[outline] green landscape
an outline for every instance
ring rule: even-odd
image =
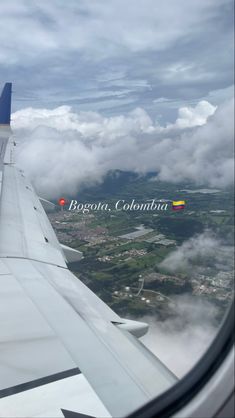
[[[194,298],[205,299],[217,305],[220,321],[232,298],[233,288],[233,260],[232,251],[234,230],[233,217],[233,199],[231,190],[207,189],[186,184],[172,184],[156,181],[152,175],[142,177],[129,173],[117,173],[110,174],[103,184],[85,189],[76,197],[71,197],[82,203],[106,202],[110,206],[111,211],[91,211],[87,213],[65,209],[51,214],[50,218],[60,241],[77,249],[83,253],[83,259],[70,265],[70,270],[120,315],[137,318],[146,315],[154,315],[164,320],[174,313],[174,298],[180,295],[189,295]],[[164,260],[183,246],[198,245],[190,241],[193,236],[196,240],[203,234],[208,234],[210,241],[220,242],[215,253],[211,250],[199,254],[197,248],[195,256],[190,256],[188,265],[176,269],[164,264]],[[132,199],[139,203],[145,202],[149,199],[168,201],[168,209],[164,211],[115,211],[115,202],[120,199],[130,203]],[[171,210],[171,200],[185,200],[186,205],[184,210],[177,212]],[[218,256],[223,262],[217,262]],[[224,258],[223,251],[227,254]]]

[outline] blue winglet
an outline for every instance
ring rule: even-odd
[[[10,125],[11,107],[11,99],[12,87],[12,83],[6,83],[3,89],[0,99],[0,125]]]

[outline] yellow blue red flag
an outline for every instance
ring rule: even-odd
[[[172,210],[176,210],[175,211],[179,210],[183,210],[185,207],[185,201],[183,200],[179,201],[172,201]]]

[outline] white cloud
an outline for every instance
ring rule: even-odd
[[[198,103],[194,108],[192,107],[184,107],[180,108],[178,113],[179,115],[178,119],[176,121],[175,125],[179,127],[180,128],[184,128],[203,125],[206,123],[209,116],[213,115],[216,109],[216,106],[211,105],[208,101],[203,100]]]
[[[233,102],[231,101],[220,106],[206,122],[207,117],[215,109],[208,102],[200,103],[194,109],[190,107],[188,112],[180,110],[179,115],[183,115],[184,125],[190,126],[205,123],[201,126],[185,127],[183,130],[178,118],[174,125],[164,127],[153,121],[144,109],[138,108],[125,116],[105,117],[96,112],[84,112],[74,113],[69,106],[62,106],[53,110],[26,108],[12,114],[14,132],[18,138],[19,147],[17,159],[19,165],[26,169],[34,182],[39,192],[49,197],[57,197],[65,192],[73,194],[85,183],[100,181],[109,170],[128,170],[140,173],[146,173],[150,171],[157,171],[159,179],[174,182],[188,180],[193,181],[197,184],[206,184],[218,187],[224,187],[232,184],[233,180]]]
[[[192,278],[198,270],[202,270],[206,267],[212,267],[219,270],[228,269],[232,270],[234,268],[233,247],[229,245],[225,245],[222,240],[217,238],[209,229],[204,232],[194,236],[188,240],[184,241],[182,245],[172,252],[165,258],[161,264],[166,270],[176,273],[178,270],[189,271]]]
[[[200,359],[212,342],[218,331],[218,326],[215,319],[218,312],[216,307],[212,304],[204,300],[196,299],[188,295],[180,296],[174,298],[172,307],[174,315],[165,321],[161,321],[153,317],[145,317],[140,319],[150,324],[149,332],[140,340],[178,377],[179,378],[183,377]]]

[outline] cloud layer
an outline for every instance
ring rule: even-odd
[[[73,113],[70,107],[64,106],[52,110],[27,108],[13,114],[13,127],[20,144],[18,163],[26,169],[39,191],[48,197],[57,197],[65,192],[72,194],[79,190],[82,185],[100,181],[109,170],[128,170],[140,173],[145,173],[149,171],[157,171],[159,179],[174,182],[185,180],[191,180],[198,184],[207,184],[218,187],[223,187],[231,184],[233,180],[233,158],[232,154],[233,142],[233,134],[232,119],[233,105],[230,101],[216,110],[207,101],[199,104],[194,108],[179,110],[179,117],[174,124],[163,127],[153,122],[147,113],[141,108],[136,109],[125,116],[122,115],[108,118],[94,112]],[[203,125],[190,128],[185,127],[193,125]],[[207,119],[214,110],[215,114]]]
[[[86,112],[74,113],[69,106],[63,106],[52,110],[27,108],[13,114],[13,128],[19,144],[17,158],[17,163],[26,170],[40,193],[47,197],[54,198],[65,193],[72,195],[78,191],[82,185],[101,181],[109,170],[127,170],[139,173],[146,173],[150,171],[156,171],[159,179],[173,182],[192,181],[198,184],[207,184],[211,186],[224,187],[231,185],[233,180],[233,101],[227,102],[217,109],[204,100],[193,108],[184,108],[179,110],[179,116],[175,123],[163,126],[153,121],[144,109],[138,108],[125,116],[105,117],[95,112]]]

